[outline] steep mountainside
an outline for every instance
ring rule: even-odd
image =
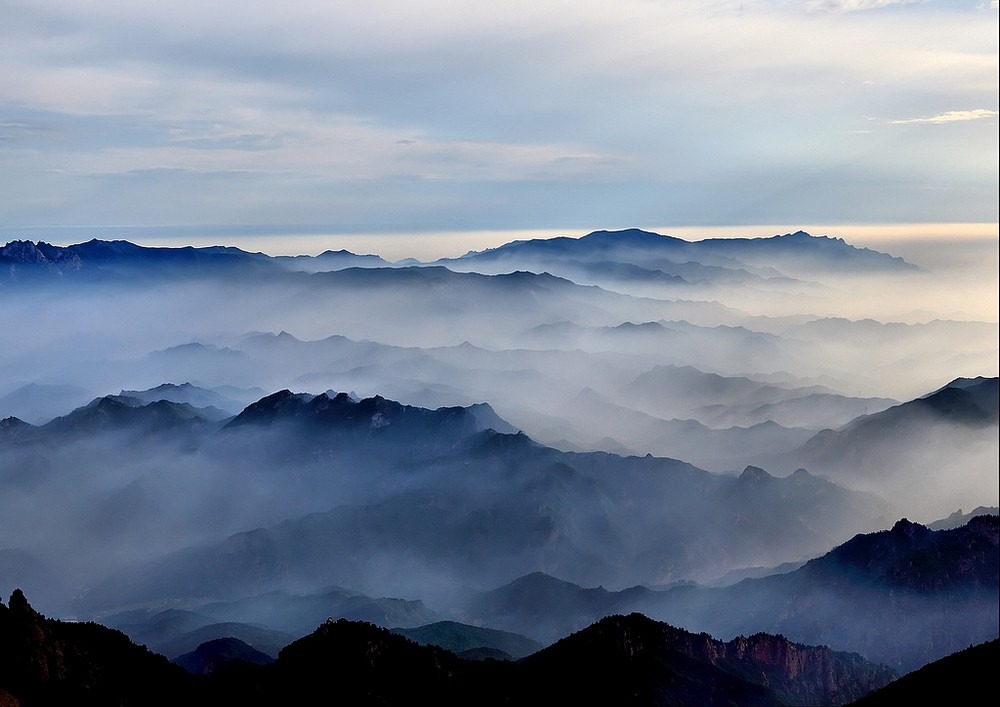
[[[526,666],[545,673],[552,705],[562,699],[575,703],[591,701],[602,704],[778,704],[801,705],[839,704],[870,692],[893,678],[892,670],[863,660],[860,656],[792,643],[783,637],[759,634],[723,642],[704,634],[695,634],[652,620],[638,613],[627,616],[610,616],[524,660]]]
[[[836,430],[824,430],[786,457],[785,466],[802,466],[815,473],[826,474],[853,487],[872,491],[888,498],[898,499],[898,503],[920,519],[929,521],[969,503],[961,499],[975,499],[982,503],[996,503],[995,469],[998,465],[998,378],[961,378],[930,394],[857,419]],[[994,496],[986,495],[992,483]],[[970,493],[971,489],[979,489],[979,494]],[[956,469],[956,459],[962,460]]]
[[[857,707],[891,707],[903,704],[975,704],[990,700],[989,695],[995,691],[995,672],[1000,656],[1000,638],[970,647],[931,663],[850,704]]]
[[[287,520],[230,536],[224,542],[193,547],[146,564],[140,572],[130,567],[92,588],[85,598],[90,609],[183,596],[223,598],[294,587],[313,592],[326,585],[348,586],[364,593],[441,598],[458,587],[494,587],[511,576],[542,570],[579,582],[660,583],[698,576],[712,579],[735,567],[802,559],[847,538],[854,527],[884,527],[888,511],[883,503],[802,472],[783,479],[752,468],[737,476],[711,474],[675,460],[561,452],[535,443],[525,436],[473,431],[467,412],[460,410],[417,411],[383,401],[341,402],[315,413],[331,399],[318,395],[319,405],[288,393],[267,398],[205,444],[201,459],[223,465],[242,458],[241,484],[253,478],[273,487],[273,476],[292,480],[266,497],[268,514],[287,502]],[[344,500],[328,510],[316,510],[319,501],[336,497]],[[335,422],[316,424],[312,415],[334,415]],[[359,417],[331,412],[340,404]]]
[[[15,590],[8,605],[0,604],[0,701],[5,691],[24,707],[64,704],[110,705],[114,704],[175,705],[187,699],[194,687],[186,673],[163,657],[134,644],[123,634],[92,623],[68,623],[46,618],[31,608],[20,590]]]
[[[788,574],[746,580],[727,588],[711,590],[676,590],[667,593],[658,610],[646,608],[659,618],[719,635],[760,631],[780,633],[798,641],[854,651],[905,672],[974,643],[1000,636],[1000,551],[998,547],[1000,520],[996,515],[975,517],[964,526],[949,530],[934,531],[903,519],[890,530],[861,535]]]

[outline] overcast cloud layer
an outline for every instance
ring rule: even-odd
[[[998,219],[998,16],[996,0],[763,0],[689,2],[641,0],[516,0],[492,4],[463,0],[247,3],[226,0],[183,0],[155,5],[121,0],[0,0],[0,224],[7,229],[60,226],[299,225],[347,232],[750,224],[957,222],[995,223]]]

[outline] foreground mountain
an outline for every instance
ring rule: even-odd
[[[204,678],[198,679],[109,629],[96,624],[74,624],[48,619],[33,610],[18,590],[7,607],[0,603],[0,698],[19,705],[78,704],[327,704],[333,699],[348,704],[547,704],[588,701],[641,705],[703,704],[708,705],[835,705],[868,693],[890,681],[893,672],[852,655],[791,643],[782,637],[758,635],[723,643],[703,634],[697,635],[637,615],[611,617],[517,663],[502,661],[468,661],[435,646],[423,646],[371,624],[328,620],[315,631],[285,647],[273,663],[239,641],[220,640],[178,660]]]
[[[123,634],[92,623],[70,623],[49,619],[32,609],[21,592],[16,589],[7,605],[0,604],[0,701],[5,693],[14,700],[13,704],[25,707],[62,704],[116,705],[120,704],[175,705],[191,694],[192,684],[186,672],[163,657],[134,644]]]
[[[546,684],[539,689],[543,703],[654,704],[700,705],[719,704],[762,705],[786,704],[791,705],[839,704],[870,692],[894,677],[890,669],[864,661],[860,656],[792,643],[783,637],[759,634],[723,642],[704,634],[695,634],[652,620],[640,614],[608,617],[524,660],[526,666],[545,675]]]
[[[990,701],[989,695],[995,691],[995,672],[1000,656],[1000,638],[970,647],[945,657],[908,674],[871,694],[851,704],[861,707],[893,706],[903,704],[975,704]]]

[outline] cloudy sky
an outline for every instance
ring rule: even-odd
[[[0,0],[0,229],[29,235],[57,227],[85,227],[99,237],[121,226],[153,233],[396,232],[536,231],[540,234],[630,226],[691,228],[778,224],[996,223],[998,219],[998,13],[996,0],[507,0],[495,3],[470,0],[257,0],[175,0],[158,4],[125,0]]]

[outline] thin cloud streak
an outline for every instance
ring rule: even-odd
[[[889,121],[892,124],[943,124],[959,122],[963,122],[993,118],[998,115],[998,111],[986,109],[976,109],[974,110],[964,110],[948,111],[934,116],[908,119],[895,120]]]

